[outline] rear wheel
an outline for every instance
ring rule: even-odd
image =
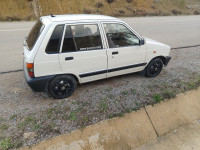
[[[152,60],[148,65],[146,69],[146,76],[151,78],[154,77],[158,76],[162,70],[163,66],[163,62],[160,58],[156,58]]]
[[[62,75],[58,76],[52,79],[49,84],[48,89],[49,94],[53,97],[57,99],[63,99],[68,97],[72,95],[75,90],[77,86],[77,83],[74,77],[70,75]]]

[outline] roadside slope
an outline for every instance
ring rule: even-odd
[[[32,20],[39,17],[39,16],[53,14],[101,14],[115,16],[158,16],[181,15],[189,15],[193,14],[197,15],[200,14],[200,0],[81,0],[83,1],[77,0],[70,1],[68,0],[22,0],[18,1],[14,0],[0,0],[0,21],[8,20],[12,21],[13,20]]]

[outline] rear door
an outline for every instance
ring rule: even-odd
[[[84,23],[70,24],[66,24],[63,39],[61,51],[59,55],[60,62],[63,73],[68,74],[73,74],[77,76],[80,80],[81,83],[96,80],[101,79],[106,77],[107,69],[107,55],[106,51],[105,46],[102,41],[102,32],[99,27],[99,23],[95,22],[91,23]]]
[[[106,35],[108,48],[107,52],[108,58],[108,72],[107,76],[110,77],[123,74],[140,71],[145,67],[146,63],[145,64],[146,56],[146,46],[144,45],[140,45],[140,40],[139,36],[135,33],[125,24],[121,22],[115,22],[111,23],[107,22],[109,23],[103,23],[105,35]]]

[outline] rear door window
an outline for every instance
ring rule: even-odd
[[[96,50],[103,49],[102,44],[102,42],[100,32],[97,24],[81,24],[79,25],[67,25],[66,28],[64,40],[63,45],[62,52],[68,52],[79,51],[83,51]]]
[[[39,37],[39,36],[44,28],[44,26],[40,20],[38,20],[35,24],[31,30],[29,34],[26,43],[27,41],[27,45],[30,51],[31,49],[32,51],[32,49],[34,46],[36,42]]]

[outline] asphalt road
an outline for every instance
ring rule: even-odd
[[[143,36],[154,39],[169,45],[174,48],[175,47],[180,47],[196,45],[200,45],[200,16],[174,16],[170,17],[143,17],[125,18],[121,18],[126,22],[137,31],[137,32]],[[23,51],[22,45],[23,43],[24,37],[28,35],[30,28],[33,26],[34,22],[0,22],[0,57],[1,55],[0,64],[0,72],[5,72],[22,69]]]

